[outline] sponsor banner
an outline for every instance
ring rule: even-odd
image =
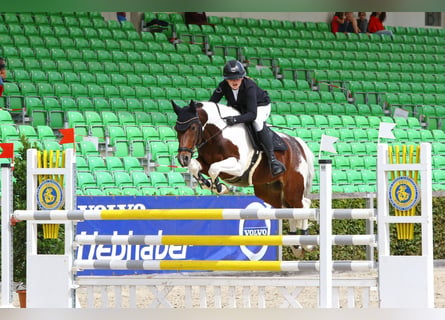
[[[265,235],[277,235],[279,231],[278,221],[274,220],[140,220],[105,221],[92,220],[79,222],[77,226],[77,234],[98,235]],[[77,259],[105,260],[110,259],[134,260],[278,260],[278,246],[210,246],[146,245],[86,245],[79,247],[76,255]],[[173,197],[169,196],[161,197],[86,197],[78,196],[77,201],[77,208],[81,210],[126,209],[148,209],[152,208],[161,209],[188,208],[261,208],[270,206],[254,196],[211,196],[199,197],[191,196]],[[103,270],[86,270],[78,273],[78,275],[117,275],[167,272],[165,271]]]

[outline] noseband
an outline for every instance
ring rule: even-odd
[[[202,134],[203,130],[202,129],[203,127],[198,117],[198,115],[187,120],[182,122],[178,121],[176,123],[176,127],[178,131],[180,132],[184,132],[188,130],[190,126],[194,123],[198,124],[200,129],[198,135],[199,133],[198,141],[202,141]],[[179,147],[177,152],[183,152],[181,151],[190,152],[193,157],[194,149],[185,147]],[[187,126],[182,130],[178,129],[180,126],[184,126],[185,125]],[[196,145],[195,145],[197,149],[200,146]]]
[[[204,131],[204,127],[208,124],[206,123],[203,125],[199,119],[198,116],[197,116],[182,122],[177,121],[176,124],[176,128],[180,126],[186,125],[186,126],[183,130],[179,130],[177,129],[179,132],[184,132],[188,130],[190,126],[194,123],[198,124],[200,129],[198,134],[199,134],[197,141],[196,148],[199,149],[209,141],[222,132],[222,130],[218,130],[218,132],[213,135],[206,140],[202,142],[202,135]],[[185,147],[178,147],[178,152],[184,151],[189,152],[193,155],[194,151],[194,147],[193,149]]]

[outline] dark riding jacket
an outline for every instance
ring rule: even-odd
[[[257,116],[257,107],[269,105],[271,101],[267,91],[261,89],[254,81],[249,78],[243,78],[242,82],[239,89],[236,102],[232,89],[226,80],[222,81],[214,91],[209,101],[217,103],[225,96],[228,105],[233,107],[239,111],[241,115],[236,117],[236,123],[245,123],[254,121]]]

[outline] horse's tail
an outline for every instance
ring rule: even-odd
[[[315,172],[314,167],[314,160],[315,158],[313,153],[308,146],[301,138],[297,137],[295,137],[295,138],[301,146],[303,149],[304,153],[306,157],[307,169],[307,177],[304,178],[306,178],[304,191],[304,196],[307,197],[312,187],[313,180]]]

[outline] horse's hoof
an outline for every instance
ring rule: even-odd
[[[212,184],[210,180],[211,179],[201,179],[199,180],[198,181],[198,182],[201,188],[203,189],[212,190]]]
[[[299,246],[291,246],[291,250],[295,257],[299,259],[303,258],[304,256],[304,251],[302,247],[298,245]]]
[[[308,252],[312,252],[312,251],[316,250],[316,246],[312,245],[304,245],[303,247],[304,251]]]
[[[218,194],[221,195],[228,193],[229,191],[228,187],[225,184],[219,183],[212,187],[212,190],[213,192]]]

